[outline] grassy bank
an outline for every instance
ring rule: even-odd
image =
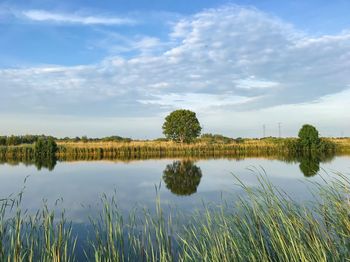
[[[243,154],[248,152],[255,153],[261,152],[270,153],[277,153],[286,150],[281,143],[262,141],[247,140],[243,142],[221,143],[212,143],[200,142],[188,144],[181,144],[173,142],[153,141],[134,141],[126,143],[120,142],[110,142],[68,143],[59,143],[59,155],[101,155],[105,157],[114,157],[119,158],[140,156],[157,157],[168,156],[166,157],[189,156],[199,156],[234,155]]]
[[[92,231],[85,240],[80,239],[84,244],[85,255],[77,258],[76,237],[72,232],[72,226],[62,217],[55,218],[54,214],[45,209],[31,217],[17,208],[19,201],[1,200],[0,233],[0,261],[11,261],[90,261],[346,261],[350,256],[349,188],[350,180],[340,174],[334,181],[325,186],[316,185],[315,196],[317,197],[312,204],[298,204],[276,188],[262,177],[260,177],[261,185],[257,188],[250,188],[236,180],[245,193],[236,203],[226,203],[219,207],[206,209],[194,214],[165,214],[158,201],[156,214],[145,211],[141,213],[133,213],[127,218],[120,215],[117,203],[104,197],[104,211],[100,219],[91,221]],[[6,217],[10,209],[16,211],[12,218]],[[186,218],[178,221],[179,217]]]
[[[169,141],[142,141],[120,142],[58,142],[59,148],[58,156],[67,156],[71,155],[80,156],[88,155],[93,156],[102,156],[106,158],[124,158],[147,157],[172,157],[195,156],[223,156],[254,155],[273,155],[290,153],[295,151],[294,145],[296,141],[295,137],[282,139],[274,138],[267,138],[265,139],[239,139],[227,141],[215,141],[199,140],[190,144],[181,144]],[[343,143],[339,149],[343,150],[350,147],[350,140]],[[323,139],[326,141],[333,141],[330,139]]]
[[[266,138],[264,139],[242,139],[216,140],[198,139],[195,143],[184,144],[168,141],[160,141],[156,140],[150,141],[71,141],[57,141],[58,149],[55,155],[58,160],[86,160],[115,159],[127,160],[156,158],[177,157],[210,158],[224,157],[239,158],[251,156],[266,156],[264,157],[281,156],[284,158],[288,158],[297,152],[295,138]],[[36,157],[35,144],[22,144],[13,146],[0,146],[0,161],[13,161],[32,162]],[[326,145],[330,144],[332,147],[320,149],[320,153],[338,153],[343,154],[350,153],[350,139],[322,139]]]
[[[334,143],[335,143],[336,147],[339,152],[350,153],[350,138],[335,138],[330,140]]]

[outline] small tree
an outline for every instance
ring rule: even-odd
[[[298,136],[299,138],[299,144],[302,148],[307,149],[315,148],[315,149],[319,146],[320,142],[319,133],[315,127],[311,125],[306,124],[304,125],[303,125],[299,132]]]
[[[55,141],[52,137],[47,137],[49,138],[39,138],[35,144],[34,149],[36,158],[46,158],[55,156],[55,152],[56,153],[58,149],[57,145]]]
[[[187,142],[187,143],[192,141],[199,136],[202,129],[198,120],[196,116],[196,113],[189,110],[185,110],[181,109],[183,110],[178,110],[174,111],[167,116],[163,125],[163,134],[169,139],[179,142],[184,143],[182,142]]]

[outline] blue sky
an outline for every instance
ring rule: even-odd
[[[262,125],[266,125],[268,135],[278,135],[277,123],[282,122],[282,134],[286,136],[296,135],[298,129],[304,122],[316,125],[324,136],[350,135],[350,122],[345,112],[350,109],[350,20],[348,16],[350,1],[281,1],[273,0],[251,1],[77,1],[18,1],[0,1],[0,134],[44,133],[59,136],[96,136],[121,135],[136,138],[152,138],[161,136],[161,126],[165,115],[176,108],[186,108],[196,111],[204,128],[204,132],[221,133],[232,137],[243,136],[258,137],[262,135]]]

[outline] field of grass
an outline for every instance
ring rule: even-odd
[[[104,210],[99,220],[91,220],[92,230],[86,239],[79,239],[84,244],[82,256],[78,257],[76,243],[79,236],[72,233],[74,228],[63,216],[57,216],[45,208],[32,217],[18,208],[22,195],[17,196],[17,200],[3,199],[0,203],[0,261],[161,261],[347,261],[350,257],[350,226],[349,213],[350,181],[346,176],[338,174],[337,178],[325,185],[314,184],[315,201],[311,203],[298,204],[265,179],[264,175],[260,176],[260,187],[250,189],[236,178],[237,183],[245,192],[236,203],[224,203],[219,207],[210,207],[192,214],[179,214],[175,211],[165,214],[161,207],[159,197],[155,214],[148,211],[131,213],[129,217],[123,217],[119,212],[117,204],[113,198],[103,197]],[[9,217],[9,210],[13,215]]]

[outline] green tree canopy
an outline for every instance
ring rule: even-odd
[[[167,116],[163,125],[163,133],[167,138],[181,143],[185,142],[187,143],[192,141],[199,136],[202,129],[198,120],[196,116],[196,113],[189,110],[184,110],[183,109],[174,111]]]
[[[54,139],[50,137],[48,138],[39,138],[35,144],[34,148],[35,152],[35,156],[37,159],[41,158],[45,158],[54,156],[58,149],[57,145]]]
[[[299,131],[298,135],[299,139],[299,145],[303,148],[309,148],[307,149],[315,148],[315,149],[319,146],[320,142],[319,133],[317,129],[313,126],[308,124],[306,124],[302,126],[302,127]]]

